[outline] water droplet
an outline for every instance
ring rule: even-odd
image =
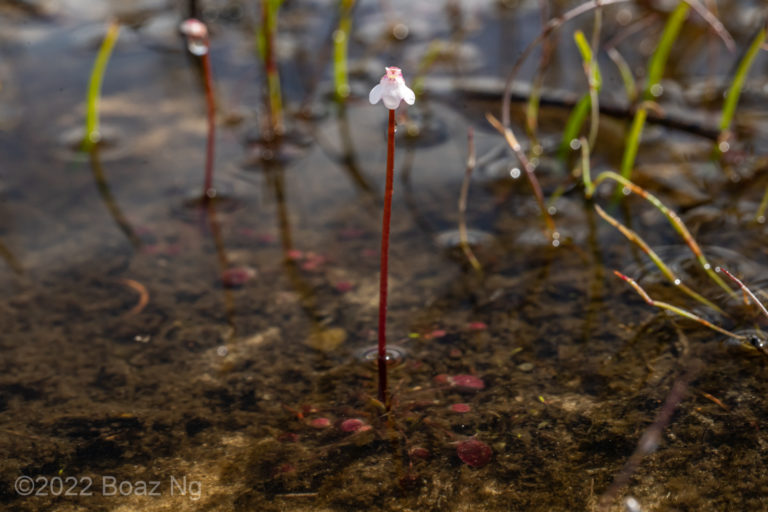
[[[655,97],[658,97],[662,95],[664,90],[662,85],[657,83],[652,86],[651,85],[650,91],[651,95]]]
[[[705,270],[709,270],[711,267],[712,266],[708,263],[705,263],[703,266],[703,267]]]
[[[720,151],[720,152],[724,153],[728,152],[730,148],[730,144],[726,141],[723,141],[719,143],[718,147]]]
[[[631,194],[631,190],[627,187],[623,187],[622,190],[622,194],[626,196],[630,195]]]
[[[553,240],[552,242],[552,246],[555,247],[559,247],[560,243],[560,241],[558,240]]]
[[[224,345],[220,345],[222,346],[217,347],[216,351],[217,355],[221,357],[226,357],[224,356],[228,355],[228,350],[226,346]]]
[[[550,206],[547,208],[547,212],[551,215],[555,215],[557,212],[557,208],[554,206]]]
[[[676,286],[681,284],[681,280],[680,279],[676,279],[675,278],[674,283]]]
[[[581,145],[581,142],[577,139],[575,138],[570,141],[569,145],[571,149],[576,150],[580,149]]]
[[[515,167],[510,170],[510,174],[511,178],[516,179],[520,177],[521,173],[520,169]]]

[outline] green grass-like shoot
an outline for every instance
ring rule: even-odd
[[[727,137],[745,80],[748,73],[757,54],[766,38],[766,30],[765,25],[757,34],[752,41],[746,53],[739,63],[731,85],[727,93],[724,104],[719,128],[721,132],[719,140],[723,141]]]
[[[581,55],[585,72],[589,85],[589,89],[591,112],[591,123],[588,141],[591,148],[595,146],[599,124],[599,102],[598,95],[602,85],[602,78],[596,58],[594,57],[592,49],[582,31],[578,30],[574,32],[574,39]]]
[[[607,53],[616,66],[622,79],[627,96],[628,101],[633,104],[636,100],[638,95],[636,82],[629,66],[629,65],[621,54],[614,48],[608,48]]]
[[[671,48],[678,36],[690,8],[686,2],[680,2],[668,19],[658,45],[649,63],[647,79],[643,94],[643,102],[651,101],[654,97],[654,93],[660,86],[660,82],[664,72]],[[626,141],[624,154],[622,160],[620,172],[622,177],[630,179],[639,147],[640,140],[647,115],[647,108],[646,104],[641,104],[636,113]]]
[[[276,35],[278,11],[284,0],[264,0],[262,4],[262,25],[257,35],[257,48],[264,62],[266,74],[270,116],[270,127],[273,135],[282,135],[284,128],[282,97],[281,88],[274,47]]]
[[[343,101],[349,96],[350,90],[348,75],[348,45],[350,37],[352,24],[352,9],[355,4],[355,0],[339,0],[339,22],[337,30],[333,34],[333,66],[334,86],[335,96],[338,101]]]
[[[635,280],[615,270],[614,274],[629,284],[644,300],[649,305],[672,312],[680,316],[697,322],[715,331],[738,340],[746,340],[745,336],[737,334],[715,325],[693,313],[684,309],[665,302],[654,300],[648,294]]]
[[[766,187],[766,190],[762,199],[760,205],[756,214],[755,219],[758,223],[765,223],[766,219],[765,214],[768,207],[768,187]]]
[[[579,134],[589,112],[591,107],[591,98],[589,93],[585,93],[580,99],[571,111],[564,128],[563,135],[558,151],[558,160],[565,161],[571,149],[571,142],[578,138]]]
[[[592,197],[597,187],[605,180],[615,181],[629,191],[643,198],[659,210],[670,223],[674,229],[684,241],[696,258],[702,268],[715,283],[730,294],[734,294],[733,290],[720,278],[704,255],[701,249],[680,217],[666,206],[654,195],[620,175],[612,171],[605,171],[599,174],[593,182],[588,175],[589,168],[583,170],[583,181],[585,188],[585,195],[588,199]]]
[[[101,140],[99,117],[99,104],[103,79],[107,65],[118,37],[120,26],[118,22],[112,21],[109,26],[106,34],[97,54],[90,76],[87,94],[87,105],[85,134],[82,143],[82,150],[88,152]]]

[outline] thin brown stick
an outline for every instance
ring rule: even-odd
[[[145,286],[136,280],[124,278],[119,280],[120,283],[133,290],[139,295],[138,302],[126,314],[126,316],[132,316],[138,314],[145,308],[149,301],[149,294]]]
[[[659,410],[653,422],[643,433],[639,440],[635,450],[626,462],[623,468],[614,478],[613,482],[600,497],[598,501],[598,511],[606,511],[616,498],[621,490],[627,485],[630,479],[640,465],[644,457],[656,450],[659,445],[663,431],[668,425],[676,408],[686,395],[688,385],[695,377],[702,367],[701,363],[694,365],[683,375],[674,382],[663,404]]]
[[[547,234],[554,241],[556,238],[556,234],[554,222],[548,211],[544,201],[543,194],[539,183],[534,173],[534,168],[526,156],[510,127],[503,127],[501,122],[490,113],[486,113],[486,118],[489,122],[505,139],[510,148],[514,151],[526,173],[526,175],[532,188],[547,227]]]
[[[652,306],[667,310],[685,318],[695,321],[713,330],[730,337],[741,340],[747,340],[745,336],[733,333],[710,322],[682,308],[660,301],[652,299],[642,287],[633,279],[615,270],[614,274],[632,286],[635,291],[644,299],[646,303]]]
[[[756,306],[758,306],[765,316],[768,317],[768,310],[763,304],[755,295],[744,283],[729,272],[729,271],[722,267],[716,267],[715,269],[716,273],[721,271],[738,285],[744,293],[748,295]]]
[[[474,254],[468,241],[466,222],[466,212],[468,192],[472,174],[476,165],[476,157],[474,139],[474,131],[471,126],[468,131],[468,155],[465,173],[462,185],[458,204],[459,218],[459,222],[458,227],[459,231],[460,245],[468,261],[477,272],[482,272],[482,266]]]

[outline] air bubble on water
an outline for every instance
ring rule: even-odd
[[[627,187],[623,187],[622,190],[623,195],[627,196],[631,194],[631,190]]]
[[[652,86],[651,85],[650,91],[651,95],[655,97],[660,97],[663,93],[663,87],[662,85],[657,83]]]
[[[555,215],[557,212],[557,208],[554,206],[550,206],[547,208],[547,212],[551,215]]]
[[[223,357],[227,356],[228,354],[228,350],[226,346],[224,345],[220,345],[222,346],[217,347],[216,352],[218,356]]]
[[[578,139],[575,138],[570,141],[569,145],[572,150],[576,150],[580,149],[581,145],[581,143],[579,139]]]
[[[711,267],[712,266],[708,263],[705,263],[703,266],[703,267],[705,270],[709,270]]]
[[[520,177],[521,173],[520,169],[516,167],[510,170],[510,176],[514,179],[516,179]]]
[[[674,282],[675,285],[677,286],[681,284],[681,280],[679,279],[675,279]]]
[[[724,153],[728,152],[730,148],[730,144],[726,141],[723,141],[719,143],[718,147],[720,151],[720,152]]]

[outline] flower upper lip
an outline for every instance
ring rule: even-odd
[[[379,83],[370,91],[369,100],[372,105],[382,101],[385,107],[391,110],[395,110],[399,105],[402,100],[411,106],[415,101],[415,93],[406,85],[400,68],[392,66],[385,68],[386,73],[381,79]]]

